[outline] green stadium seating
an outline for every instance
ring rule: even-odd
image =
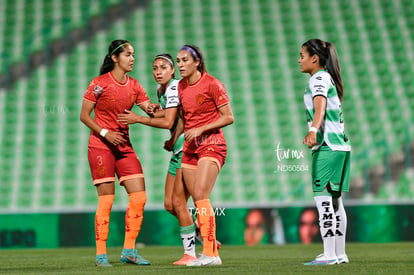
[[[407,56],[411,51],[414,40],[413,2],[408,0],[390,1],[337,1],[273,0],[254,1],[240,0],[218,1],[152,0],[145,9],[135,9],[129,17],[112,22],[109,31],[100,31],[92,36],[89,41],[76,44],[71,53],[57,57],[50,65],[36,68],[31,77],[20,79],[10,91],[0,91],[0,153],[1,185],[0,211],[62,211],[95,209],[97,199],[90,175],[87,159],[87,146],[89,130],[79,122],[79,113],[83,95],[88,83],[97,75],[111,39],[127,38],[135,48],[136,65],[131,75],[143,85],[152,101],[156,101],[155,88],[151,67],[153,57],[160,52],[169,52],[174,56],[182,44],[191,43],[198,45],[203,50],[209,72],[221,80],[227,88],[235,117],[235,124],[224,129],[229,149],[228,158],[220,174],[212,195],[213,204],[231,207],[250,205],[261,206],[311,202],[310,167],[311,154],[301,143],[307,131],[302,96],[308,77],[300,73],[297,62],[300,45],[308,39],[318,37],[335,43],[339,53],[346,93],[343,105],[347,130],[353,145],[352,178],[363,177],[365,161],[369,166],[382,165],[385,147],[391,153],[400,152],[408,134],[412,139],[414,100],[414,91],[411,80],[414,70]],[[2,40],[0,49],[11,53],[10,60],[19,61],[22,56],[45,48],[45,38],[34,39],[29,52],[24,52],[24,47],[16,49],[12,45],[22,45],[24,40],[63,18],[72,18],[69,29],[57,24],[51,33],[51,38],[58,39],[69,31],[84,26],[82,20],[104,12],[104,7],[123,2],[123,0],[93,1],[87,6],[85,0],[72,1],[54,0],[14,1],[0,1],[0,25],[6,24],[9,28],[0,27]],[[132,141],[143,166],[147,187],[149,208],[163,208],[164,184],[170,154],[162,150],[163,143],[168,137],[168,131],[137,125],[131,125]],[[383,185],[373,199],[413,198],[413,171],[407,170],[395,187],[391,184]],[[303,151],[304,159],[279,161],[276,154],[278,144],[284,150]],[[114,209],[124,209],[128,200],[123,190],[117,188]],[[309,170],[299,172],[277,171],[287,165],[299,165]]]
[[[5,0],[0,2],[0,31],[2,39],[0,42],[0,53],[2,58],[7,57],[7,64],[4,59],[0,70],[0,74],[5,72],[5,66],[9,66],[24,62],[27,57],[34,53],[48,48],[52,42],[65,37],[67,33],[73,30],[85,27],[89,19],[105,12],[108,8],[121,2],[121,0],[73,0],[69,1],[63,0]]]
[[[411,201],[414,195],[414,170],[411,168],[405,170],[402,174],[397,182],[388,182],[381,187],[378,193],[378,197],[385,200],[390,200],[393,202]]]

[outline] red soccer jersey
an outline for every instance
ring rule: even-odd
[[[95,103],[94,114],[95,112],[95,120],[98,125],[110,131],[115,131],[122,132],[125,139],[128,140],[128,144],[130,145],[129,136],[129,126],[118,123],[117,118],[117,114],[124,113],[124,109],[131,110],[134,104],[140,105],[149,99],[143,87],[139,84],[137,80],[128,76],[125,83],[118,82],[113,76],[111,72],[109,72],[93,79],[86,90],[84,97],[85,100]],[[102,138],[99,134],[92,131],[89,140],[89,146],[97,148],[108,149]]]
[[[223,84],[218,80],[212,76],[204,72],[200,78],[196,83],[189,85],[187,79],[183,79],[178,83],[179,96],[180,102],[184,112],[185,126],[184,125],[185,131],[205,125],[213,122],[220,118],[221,115],[218,108],[230,102]],[[189,152],[196,152],[198,147],[209,144],[226,145],[222,129],[219,129],[213,132],[206,133],[191,142],[191,144],[184,143],[184,151]]]

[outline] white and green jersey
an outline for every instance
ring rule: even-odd
[[[157,93],[158,99],[161,109],[178,108],[179,104],[178,87],[179,80],[172,79],[169,83],[165,93],[159,84],[157,88]],[[173,153],[176,154],[180,153],[183,149],[184,137],[184,132],[178,138],[174,145],[173,149]],[[175,131],[178,120],[178,115],[170,131],[172,133]]]
[[[304,97],[304,101],[306,109],[306,115],[309,129],[311,127],[315,111],[313,103],[313,98],[316,96],[324,96],[327,100],[326,110],[324,119],[317,133],[317,140],[318,144],[311,149],[316,151],[324,142],[334,151],[351,151],[351,147],[350,142],[344,131],[344,120],[340,102],[335,85],[329,73],[324,70],[320,70],[311,77],[305,91]]]

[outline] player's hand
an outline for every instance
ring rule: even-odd
[[[174,144],[171,139],[166,141],[165,141],[164,145],[164,149],[167,151],[171,151],[173,150],[173,146]]]
[[[125,110],[125,113],[123,114],[118,114],[118,122],[124,125],[137,123],[139,120],[139,115],[138,115],[133,112],[129,110]]]
[[[105,135],[105,139],[112,144],[116,146],[127,142],[127,140],[122,137],[123,133],[119,132],[109,132]]]
[[[308,148],[312,148],[314,146],[318,144],[316,138],[316,133],[314,132],[308,132],[308,133],[305,137],[303,141],[303,144],[308,146]]]
[[[147,113],[151,116],[153,117],[157,111],[158,110],[160,109],[160,105],[158,104],[152,103],[148,105],[147,109]]]
[[[185,139],[188,143],[189,143],[194,139],[201,135],[202,133],[202,131],[198,128],[192,128],[194,129],[190,129],[184,133]]]

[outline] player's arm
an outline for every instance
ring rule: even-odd
[[[122,133],[118,132],[111,132],[98,125],[95,120],[91,117],[91,114],[95,106],[95,103],[87,100],[84,100],[82,104],[80,115],[80,120],[89,128],[93,131],[99,134],[100,134],[107,140],[114,145],[118,145],[126,142],[126,140],[122,137]],[[107,131],[102,131],[102,130],[106,130]]]
[[[311,127],[311,129],[316,129],[317,131],[320,127],[324,119],[325,115],[326,106],[327,102],[326,97],[321,95],[318,95],[313,98],[314,107],[315,111]],[[303,144],[308,145],[308,148],[312,148],[313,146],[317,145],[316,134],[318,133],[314,130],[310,131],[309,131],[303,141]]]
[[[159,109],[159,104],[154,103],[150,103],[152,102],[148,100],[137,105],[143,110],[143,111],[149,115],[149,116],[154,117],[155,112]]]
[[[165,109],[161,109],[160,105],[156,103],[151,103],[148,108],[147,110],[147,114],[151,117],[164,117],[165,115]]]
[[[161,109],[160,105],[156,103],[152,103],[148,101],[147,101],[143,103],[138,106],[151,117],[164,117],[165,115],[165,110]]]
[[[118,121],[122,124],[130,124],[139,123],[150,126],[158,128],[162,128],[169,129],[173,126],[175,118],[176,118],[177,114],[177,108],[169,108],[165,110],[165,112],[164,117],[146,117],[138,115],[131,111],[127,110],[126,109],[124,114],[118,114]],[[142,109],[141,105],[140,106]]]
[[[178,138],[184,131],[184,120],[180,117],[179,116],[175,130],[173,134],[174,142],[175,144],[175,142]]]
[[[204,133],[219,129],[231,124],[234,122],[234,118],[230,103],[228,103],[219,107],[218,109],[221,115],[220,118],[213,122],[202,126],[198,128],[189,129],[189,130],[185,132],[185,138],[187,142],[189,142],[193,139],[197,137],[202,135]]]
[[[155,111],[153,117],[158,118],[165,117],[165,111],[167,110],[163,109],[157,109],[156,112]]]
[[[164,143],[164,149],[166,149],[168,151],[172,151],[174,146],[174,145],[179,137],[184,131],[184,122],[182,118],[180,117],[179,117],[174,131],[171,136],[171,138]]]

